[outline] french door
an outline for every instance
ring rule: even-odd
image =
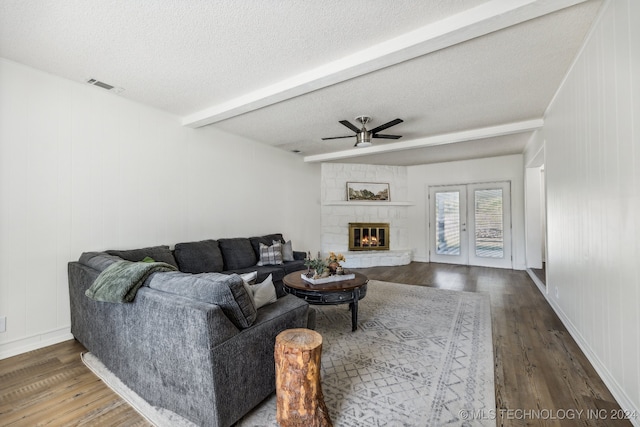
[[[429,231],[430,261],[435,262],[505,268],[512,268],[511,245],[510,182],[493,182],[489,183],[429,187]]]

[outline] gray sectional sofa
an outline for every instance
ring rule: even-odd
[[[305,252],[292,251],[292,260],[286,260],[280,265],[257,265],[259,260],[259,247],[260,243],[270,246],[274,240],[285,244],[287,243],[281,233],[247,238],[224,238],[216,240],[208,240],[176,244],[173,251],[167,246],[160,246],[131,250],[107,250],[106,253],[118,256],[129,261],[140,261],[147,256],[157,261],[161,261],[175,266],[181,271],[187,273],[203,273],[216,272],[224,274],[242,274],[257,271],[258,275],[257,281],[261,282],[271,273],[278,297],[285,295],[282,285],[282,279],[286,274],[307,268],[304,266]]]
[[[125,251],[88,252],[68,265],[71,312],[71,331],[75,338],[97,357],[128,386],[152,405],[168,409],[201,426],[230,426],[275,390],[274,344],[276,335],[285,329],[315,326],[315,313],[307,303],[291,295],[283,295],[274,302],[258,309],[249,302],[246,286],[238,273],[258,271],[258,281],[271,274],[276,283],[288,272],[304,268],[302,260],[289,261],[280,265],[256,265],[258,260],[254,247],[258,247],[260,242],[284,241],[279,234],[246,239],[225,239],[177,244],[174,251],[164,246]],[[179,271],[156,272],[147,277],[132,303],[113,303],[96,301],[84,295],[101,273],[115,263],[124,264],[123,260],[140,261],[146,257],[178,267]]]

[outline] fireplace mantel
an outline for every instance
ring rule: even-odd
[[[390,201],[328,201],[321,204],[327,206],[390,206],[412,206],[416,204],[408,201],[398,201],[394,202]]]

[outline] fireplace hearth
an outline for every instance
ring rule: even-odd
[[[389,223],[349,223],[349,250],[352,251],[389,250]]]

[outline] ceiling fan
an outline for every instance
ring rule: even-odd
[[[327,140],[345,138],[356,137],[355,147],[367,147],[372,145],[371,140],[373,138],[390,139],[398,139],[402,137],[399,135],[395,135],[379,134],[378,132],[403,122],[400,118],[396,119],[379,126],[373,129],[369,130],[366,129],[366,125],[371,119],[371,117],[363,115],[355,118],[356,121],[362,124],[362,128],[360,129],[348,121],[343,119],[340,123],[356,133],[355,135],[322,138],[322,140]]]

